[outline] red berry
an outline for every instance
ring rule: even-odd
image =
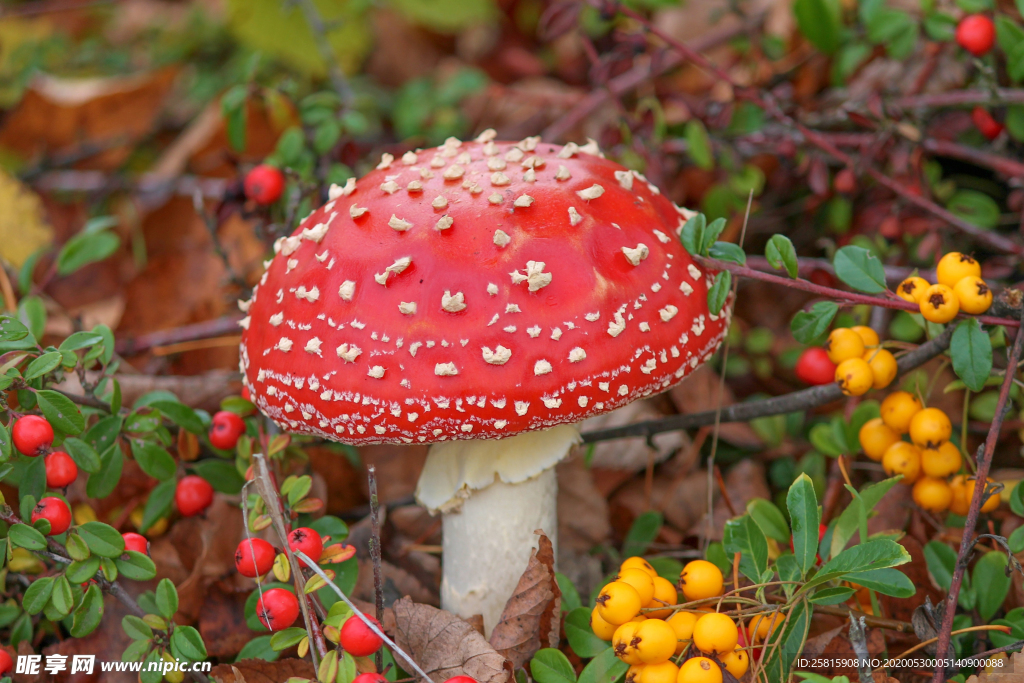
[[[6,649],[0,648],[0,676],[4,675],[11,672],[13,667],[13,659]]]
[[[178,482],[175,494],[175,499],[179,512],[184,516],[192,516],[202,513],[212,503],[214,494],[212,486],[202,477],[195,475],[187,475]]]
[[[796,364],[795,371],[798,378],[803,382],[814,386],[834,383],[836,366],[831,360],[825,350],[819,347],[810,347],[803,351]]]
[[[268,205],[274,203],[281,197],[284,187],[284,174],[278,169],[270,165],[262,164],[252,169],[246,176],[244,183],[245,194],[250,199],[261,205]]]
[[[299,615],[299,605],[296,596],[291,592],[282,588],[276,588],[264,592],[258,603],[256,612],[260,622],[271,631],[278,631],[291,626]]]
[[[320,535],[315,531],[309,528],[301,527],[293,530],[288,537],[288,545],[292,552],[302,552],[314,562],[318,562],[323,553],[323,544]]]
[[[352,683],[388,683],[386,677],[378,673],[363,673],[353,679]]]
[[[19,452],[27,456],[34,457],[45,453],[52,443],[54,438],[54,432],[51,426],[45,418],[35,415],[27,415],[18,419],[14,424],[12,431],[12,437],[14,445]]]
[[[989,140],[994,140],[1002,133],[1004,126],[995,120],[987,110],[980,106],[976,106],[972,111],[972,119],[975,125],[982,134]]]
[[[444,683],[477,683],[476,680],[468,676],[460,675],[447,679]]]
[[[47,486],[54,488],[63,488],[71,484],[77,478],[78,470],[77,466],[73,459],[66,453],[61,451],[55,451],[45,456],[45,465]]]
[[[978,14],[968,16],[961,20],[956,30],[955,37],[958,44],[973,55],[980,57],[987,53],[994,45],[996,36],[993,21],[986,16]]]
[[[61,534],[67,530],[71,523],[71,512],[66,502],[58,497],[49,496],[42,498],[33,510],[31,520],[33,524],[40,519],[45,519],[49,521],[51,528],[48,535],[53,536]]]
[[[856,179],[852,171],[848,168],[844,168],[837,173],[833,181],[834,189],[838,192],[846,194],[851,193],[856,189]]]
[[[241,575],[249,578],[253,578],[267,574],[273,566],[276,554],[272,545],[263,539],[255,538],[253,539],[246,539],[239,543],[234,556],[236,568]]]
[[[125,551],[134,551],[148,555],[149,553],[149,542],[143,535],[133,532],[127,532],[122,534],[125,544]]]
[[[209,435],[210,442],[216,448],[223,450],[229,450],[234,449],[240,436],[245,432],[245,424],[243,420],[238,414],[228,411],[219,411],[214,415]]]
[[[345,621],[340,630],[339,643],[345,651],[356,657],[366,657],[376,652],[383,645],[383,641],[359,616],[352,616]],[[366,617],[379,628],[381,624],[371,617]]]

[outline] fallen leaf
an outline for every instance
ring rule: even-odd
[[[217,683],[280,683],[292,677],[311,679],[316,679],[316,672],[311,662],[299,659],[290,658],[270,662],[260,659],[250,659],[238,661],[233,664],[221,664],[214,667],[208,676]]]
[[[553,545],[547,536],[538,531],[538,548],[532,550],[528,564],[491,634],[490,642],[499,653],[511,661],[516,669],[521,668],[539,649],[557,647],[560,633],[561,594],[555,578]]]
[[[48,225],[44,216],[42,203],[39,197],[25,186],[2,170],[0,170],[0,207],[4,207],[0,214],[0,260],[6,261],[18,269],[32,253],[49,244],[53,236],[52,228]]]
[[[556,466],[558,482],[557,512],[559,525],[558,534],[559,546],[563,549],[571,549],[583,552],[607,540],[611,530],[607,500],[595,486],[591,470],[587,468],[581,457],[569,457]]]
[[[651,440],[656,449],[652,452],[646,439],[637,437],[600,442],[594,445],[591,461],[591,466],[611,469],[638,471],[645,469],[649,462],[659,463],[665,460],[675,451],[689,445],[690,439],[683,431],[673,431],[655,435]],[[658,399],[643,399],[626,405],[616,410],[585,420],[582,426],[582,431],[589,431],[626,425],[666,417],[666,413],[658,408]]]
[[[709,365],[702,365],[693,372],[682,382],[669,391],[669,395],[678,410],[683,414],[702,412],[713,409],[716,405],[721,379]],[[719,430],[720,437],[725,441],[744,448],[759,448],[764,444],[747,422],[721,423]],[[737,399],[726,383],[720,404],[725,407],[735,404]]]
[[[248,628],[244,616],[244,606],[249,593],[231,590],[230,585],[226,586],[224,581],[212,584],[207,594],[203,608],[199,615],[198,629],[207,646],[209,657],[222,660],[233,659],[250,640],[257,635]]]
[[[512,678],[512,664],[494,649],[487,640],[468,623],[451,613],[427,605],[414,603],[408,596],[394,603],[395,637],[397,645],[411,656],[433,681],[440,683],[454,676],[467,675],[481,683],[507,683]]]
[[[617,533],[624,535],[634,519],[651,508],[663,513],[666,524],[684,533],[703,519],[707,509],[707,471],[698,470],[680,478],[674,479],[656,476],[652,483],[649,502],[644,480],[635,478],[615,493],[611,502]],[[628,514],[621,515],[624,519],[619,519],[621,510]],[[714,492],[716,501],[719,496],[717,489]]]
[[[725,488],[736,514],[741,514],[745,511],[747,503],[754,498],[773,499],[767,483],[764,466],[760,463],[748,458],[739,462],[724,474]],[[718,497],[714,505],[711,540],[722,540],[725,522],[734,515],[723,498]],[[703,518],[691,527],[691,533],[702,536],[707,532],[706,522]],[[703,499],[706,506],[706,484]]]

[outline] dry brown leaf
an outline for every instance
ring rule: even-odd
[[[726,472],[724,476],[726,492],[733,507],[737,514],[741,514],[745,511],[747,503],[754,498],[772,499],[771,492],[767,483],[764,466],[753,460],[747,459],[739,462]],[[733,516],[724,499],[719,498],[714,506],[711,540],[722,540],[725,522]],[[691,530],[694,535],[703,536],[707,530],[705,519],[700,519]]]
[[[706,471],[699,470],[677,479],[656,476],[652,483],[649,501],[644,481],[636,477],[615,493],[611,502],[617,531],[624,534],[637,516],[650,509],[661,511],[667,523],[677,530],[684,532],[703,519],[707,508],[707,476]],[[619,512],[623,510],[629,513],[619,518]],[[719,497],[715,489],[715,500]]]
[[[547,536],[538,531],[538,548],[532,551],[528,564],[491,634],[490,642],[498,652],[510,660],[516,669],[521,668],[539,649],[557,647],[560,633],[561,596],[555,576],[553,546]]]
[[[707,411],[714,408],[716,404],[720,385],[720,378],[710,366],[703,365],[690,374],[685,380],[669,391],[669,395],[680,413],[685,414]],[[744,448],[758,448],[764,444],[747,422],[741,422],[720,424],[720,437],[728,442]],[[721,401],[723,408],[737,402],[727,383],[724,388]]]
[[[568,549],[584,552],[607,540],[611,530],[607,500],[595,486],[592,473],[580,457],[569,457],[557,465],[558,490],[557,507],[559,527],[558,534],[560,548]]]
[[[10,175],[0,169],[0,207],[4,207],[0,214],[0,261],[6,261],[18,269],[33,252],[50,243],[53,236],[53,230],[47,223],[44,215],[42,203],[37,195]]]
[[[240,661],[233,664],[223,664],[213,667],[209,675],[211,679],[217,683],[280,683],[292,677],[311,679],[316,679],[316,672],[311,662],[304,660],[291,658],[270,662],[260,659],[249,659]]]
[[[414,603],[408,596],[394,603],[395,637],[397,645],[411,656],[433,681],[440,683],[454,676],[467,675],[481,683],[508,683],[512,676],[512,664],[494,649],[487,640],[468,623],[455,615],[428,605]]]
[[[646,439],[638,437],[595,443],[591,459],[591,465],[600,468],[640,471],[646,468],[649,462],[659,463],[665,460],[678,449],[690,446],[690,438],[683,431],[673,431],[656,435],[651,440],[656,449],[652,452]],[[585,420],[582,426],[583,432],[626,425],[666,417],[665,412],[661,410],[657,399],[643,399],[626,405],[616,410]]]

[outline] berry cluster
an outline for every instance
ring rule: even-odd
[[[300,613],[297,597],[289,590],[277,588],[263,592],[257,608],[257,615],[262,624],[272,631],[277,631],[291,626]],[[243,576],[258,580],[272,570],[278,552],[268,541],[258,538],[248,538],[239,543],[234,556],[236,569]],[[288,545],[292,552],[302,552],[316,563],[323,554],[323,538],[314,530],[304,526],[291,531],[288,536]]]
[[[897,363],[892,353],[882,347],[877,333],[869,327],[857,326],[850,328],[838,328],[832,331],[824,344],[824,348],[830,361],[835,364],[834,379],[840,386],[844,394],[851,396],[859,396],[871,389],[883,389],[891,383],[897,374]]]
[[[870,459],[881,463],[888,476],[903,475],[905,483],[913,485],[912,495],[915,503],[923,509],[936,513],[949,509],[957,515],[966,515],[974,492],[975,480],[968,475],[958,474],[963,466],[963,458],[957,446],[950,441],[952,426],[950,419],[942,410],[934,407],[924,407],[917,397],[907,391],[896,391],[885,398],[881,404],[880,416],[865,423],[859,431],[859,441],[864,452]],[[982,512],[990,512],[999,506],[999,496],[993,496],[983,505]],[[903,439],[904,435],[909,436],[909,442]]]
[[[601,590],[591,617],[591,629],[600,638],[611,642],[616,656],[630,666],[626,679],[628,683],[722,683],[722,667],[736,678],[741,678],[749,669],[749,655],[745,648],[748,643],[762,642],[771,633],[768,622],[752,624],[749,631],[742,632],[733,619],[709,606],[698,607],[695,611],[677,611],[672,608],[678,601],[677,587],[661,576],[641,557],[630,557],[622,564],[616,577]],[[686,601],[697,601],[722,596],[724,578],[717,566],[705,560],[695,560],[686,565],[680,575],[679,584]]]
[[[76,480],[78,473],[78,468],[74,460],[64,451],[50,451],[55,437],[53,428],[45,418],[37,415],[25,415],[14,421],[11,431],[13,444],[18,452],[29,457],[44,456],[47,487],[64,489]],[[30,517],[33,524],[40,519],[46,519],[50,524],[49,536],[61,535],[70,527],[72,519],[70,508],[63,498],[56,496],[45,496],[39,500]]]
[[[951,251],[941,258],[936,269],[937,284],[931,284],[919,276],[908,277],[898,285],[896,293],[904,300],[918,305],[922,316],[930,322],[942,324],[950,322],[960,311],[975,315],[985,313],[992,303],[993,293],[981,276],[981,265],[969,255]]]

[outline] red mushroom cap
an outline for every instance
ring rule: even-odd
[[[376,170],[342,188],[332,186],[329,203],[312,213],[291,236],[277,241],[275,255],[250,301],[239,304],[250,315],[242,321],[241,365],[255,404],[284,429],[350,443],[407,443],[504,437],[582,420],[671,387],[714,353],[726,330],[726,314],[710,315],[706,293],[714,275],[695,265],[677,237],[688,213],[669,201],[642,176],[600,156],[595,144],[556,146],[530,138],[519,143],[493,142],[491,130],[470,144],[451,139],[439,148],[407,153],[398,160],[386,153]]]

